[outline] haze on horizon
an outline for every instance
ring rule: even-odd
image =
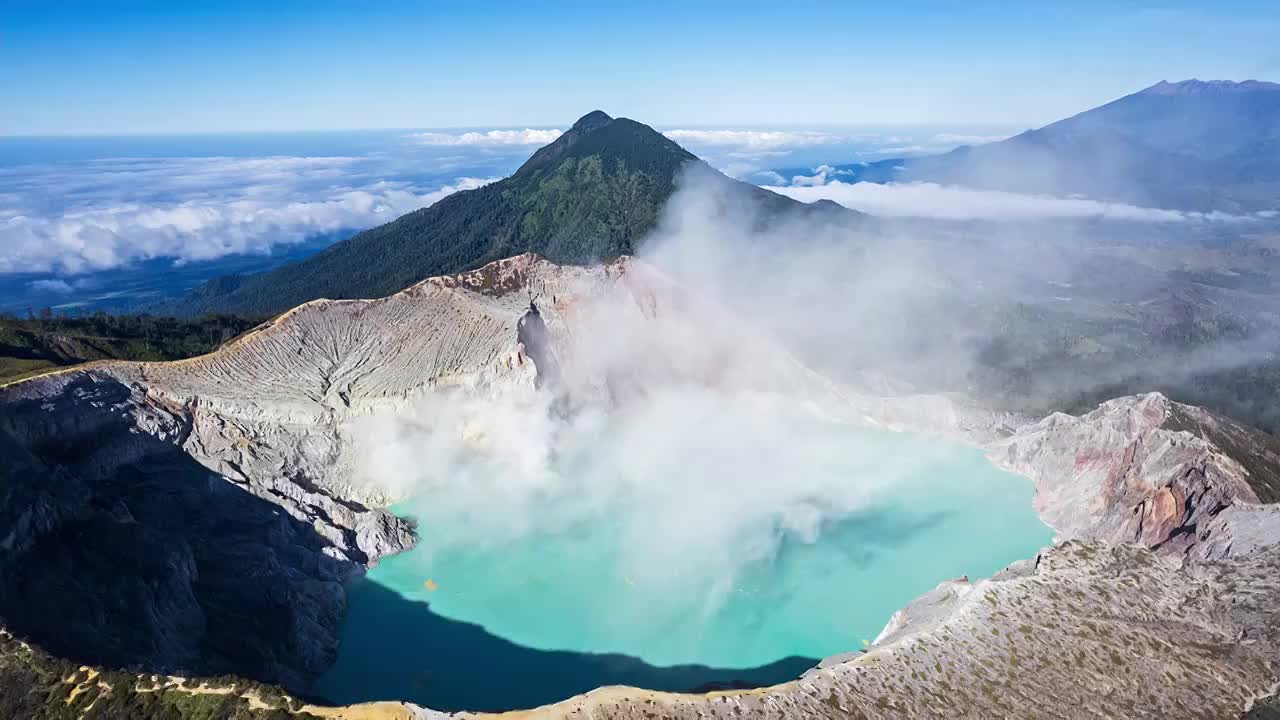
[[[777,3],[559,3],[552,7],[510,2],[492,4],[290,2],[263,4],[233,0],[199,5],[150,2],[19,3],[6,8],[0,27],[0,86],[7,97],[0,115],[0,135],[120,134],[456,127],[561,127],[593,107],[655,125],[750,126],[836,124],[975,124],[1036,127],[1164,80],[1274,78],[1280,75],[1280,16],[1268,1],[1166,2],[1125,8],[1094,0],[1057,7],[1000,2],[958,5],[930,0],[890,4],[818,2],[801,12]]]

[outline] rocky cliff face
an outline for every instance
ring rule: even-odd
[[[1018,430],[1014,435],[989,446],[994,461],[1034,480],[1037,488],[1036,506],[1045,521],[1063,538],[1089,538],[1114,544],[1135,543],[1174,554],[1202,557],[1227,557],[1233,554],[1231,538],[1237,531],[1280,541],[1280,529],[1269,512],[1255,513],[1263,495],[1271,499],[1280,458],[1272,438],[1195,407],[1178,404],[1157,393],[1113,400],[1080,417],[1057,414]]]
[[[1276,508],[1280,455],[1270,437],[1158,395],[1117,399],[1080,418],[1060,414],[1034,422],[943,396],[882,397],[821,378],[727,311],[702,301],[641,262],[623,258],[606,266],[570,268],[525,254],[459,275],[430,279],[382,300],[308,302],[211,355],[173,363],[112,363],[40,378],[0,390],[0,615],[4,626],[58,654],[119,668],[204,675],[231,672],[301,690],[333,661],[345,600],[342,585],[369,564],[414,542],[409,526],[381,509],[395,492],[362,475],[354,431],[362,419],[444,392],[489,397],[541,386],[568,409],[579,403],[621,403],[672,381],[726,389],[784,393],[852,421],[958,438],[986,448],[995,461],[1035,481],[1037,510],[1069,542],[986,582],[948,582],[897,616],[869,653],[835,657],[797,682],[761,691],[686,697],[610,688],[539,711],[556,717],[582,711],[619,717],[752,714],[771,717],[993,715],[1028,712],[1043,716],[1233,713],[1276,688],[1275,618],[1280,513]]]
[[[0,540],[0,613],[6,625],[54,652],[86,661],[156,671],[213,674],[232,672],[301,689],[336,657],[338,624],[345,607],[342,584],[378,555],[408,546],[413,535],[395,517],[295,484],[285,474],[232,478],[212,471],[193,440],[199,417],[188,406],[165,404],[140,386],[127,385],[109,373],[78,371],[19,386],[4,395],[0,430],[6,461],[0,468],[0,511],[5,535]]]

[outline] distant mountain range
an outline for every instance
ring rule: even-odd
[[[558,262],[579,263],[603,260],[632,252],[655,225],[664,202],[674,193],[679,174],[691,165],[706,178],[743,197],[769,217],[787,213],[840,212],[854,218],[859,214],[828,203],[810,206],[724,176],[651,127],[625,118],[615,119],[598,110],[585,115],[555,141],[535,152],[513,175],[490,185],[448,196],[433,205],[358,234],[310,257],[261,274],[224,276],[202,284],[179,304],[184,313],[225,312],[260,314],[279,312],[316,298],[374,298],[392,294],[426,277],[463,271],[524,252],[536,252]]]
[[[1175,83],[1162,82],[1083,113],[993,144],[962,147],[942,155],[833,166],[827,178],[848,182],[927,181],[1009,191],[1074,195],[1152,206],[1189,210],[1239,212],[1273,209],[1280,205],[1280,84],[1250,80],[1242,82],[1189,80]],[[789,182],[799,175],[812,175],[812,169],[780,169],[779,173]]]
[[[655,225],[682,172],[691,167],[770,218],[796,213],[853,213],[828,202],[806,205],[719,174],[672,140],[644,124],[596,111],[586,114],[558,139],[537,151],[509,178],[458,194],[342,241],[311,257],[260,274],[224,276],[199,286],[178,304],[178,313],[277,313],[316,298],[370,298],[388,295],[424,278],[476,268],[494,260],[532,251],[564,264],[591,262],[633,252]],[[1159,84],[1064,120],[992,144],[959,148],[943,155],[836,166],[826,178],[848,182],[927,181],[1009,191],[1081,196],[1166,208],[1244,212],[1275,208],[1280,197],[1280,83],[1193,80]],[[813,170],[784,170],[787,182]]]

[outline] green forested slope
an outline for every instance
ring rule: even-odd
[[[0,314],[0,384],[61,367],[102,359],[153,360],[173,360],[210,352],[224,342],[255,326],[260,320],[245,317],[214,315],[195,318],[178,318],[141,315],[66,317],[20,318]]]
[[[390,294],[426,277],[472,268],[496,259],[531,250],[563,262],[587,262],[633,251],[635,243],[654,225],[663,202],[672,194],[677,173],[696,157],[647,126],[624,118],[615,120],[598,111],[586,116],[554,143],[540,150],[512,176],[482,188],[454,194],[430,206],[359,234],[308,259],[260,275],[237,278],[223,278],[197,288],[186,304],[185,311],[277,312],[315,298],[377,297]]]
[[[188,314],[205,312],[276,313],[316,298],[372,298],[393,293],[427,277],[472,269],[501,258],[532,251],[562,263],[587,263],[633,252],[656,223],[664,203],[673,194],[682,170],[699,159],[647,125],[595,111],[583,117],[565,134],[536,153],[510,177],[478,189],[456,193],[432,205],[345,240],[312,257],[259,275],[220,278],[198,287],[178,308]],[[726,177],[703,165],[704,176],[737,194],[765,218],[789,210],[831,212],[835,206],[825,202],[809,206]],[[859,214],[836,208],[852,219]]]

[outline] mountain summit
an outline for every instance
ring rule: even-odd
[[[1081,195],[1092,198],[1176,209],[1237,212],[1274,209],[1280,189],[1280,84],[1250,80],[1241,82],[1192,80],[1161,82],[1098,107],[998,142],[974,147],[963,147],[942,155],[908,159],[892,159],[849,169],[854,180],[921,180],[1020,192]]]
[[[600,110],[595,110],[582,117],[567,131],[554,141],[535,152],[518,170],[516,174],[529,171],[547,165],[559,157],[587,133],[605,126],[614,121],[612,117]]]
[[[596,110],[583,116],[572,127],[553,142],[534,153],[516,172],[513,177],[527,176],[570,157],[598,156],[612,162],[620,162],[635,170],[645,170],[659,177],[674,174],[685,162],[698,160],[695,156],[648,126],[625,118],[614,119],[602,111]]]
[[[276,313],[316,298],[371,298],[389,295],[427,277],[472,269],[505,257],[532,251],[560,263],[586,263],[632,253],[656,223],[662,206],[675,190],[677,177],[687,165],[701,163],[698,158],[648,125],[595,110],[585,115],[556,140],[538,150],[511,176],[483,187],[450,195],[439,202],[342,241],[310,258],[257,275],[218,278],[196,288],[180,308],[187,312]],[[703,166],[702,173],[746,195],[766,215],[809,206],[733,180]]]
[[[562,262],[588,262],[633,252],[636,243],[655,225],[661,205],[674,191],[675,178],[683,166],[698,159],[650,127],[596,110],[585,115],[565,133],[533,154],[513,175],[478,189],[455,193],[432,205],[356,235],[309,258],[258,275],[220,278],[194,289],[183,310],[275,313],[316,298],[366,298],[390,295],[425,277],[465,270],[524,252],[535,252]]]
[[[585,133],[603,126],[614,120],[608,114],[600,110],[594,110],[581,117],[570,129]]]
[[[1175,82],[1161,81],[1143,90],[1138,94],[1179,95],[1206,94],[1228,94],[1247,93],[1263,91],[1280,92],[1280,83],[1251,80],[1237,82],[1222,80],[1212,80],[1206,81],[1194,79]]]

